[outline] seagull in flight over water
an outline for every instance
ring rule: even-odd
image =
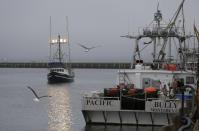
[[[33,98],[33,101],[39,102],[40,100],[40,98],[49,97],[53,97],[51,96],[46,95],[42,96],[38,96],[36,92],[29,86],[27,86],[28,89],[32,91],[35,96],[35,98]]]
[[[85,49],[85,52],[89,52],[90,50],[95,48],[100,46],[87,47],[85,45],[79,44],[78,45]]]

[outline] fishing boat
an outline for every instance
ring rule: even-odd
[[[48,66],[49,72],[47,76],[48,78],[48,82],[51,83],[57,83],[68,82],[72,82],[74,79],[74,73],[72,69],[71,70],[70,59],[70,55],[69,40],[64,38],[63,40],[60,35],[59,33],[57,39],[51,39],[50,42],[50,63],[49,61]],[[54,46],[55,50],[53,53],[52,49],[53,47],[51,46]],[[69,53],[66,53],[66,49],[68,52]],[[64,51],[63,49],[65,49],[65,53]],[[67,56],[64,57],[65,54]],[[51,54],[55,53],[54,54],[54,55]],[[63,47],[66,46],[65,48]],[[67,55],[66,54],[69,54]]]
[[[188,37],[185,38],[184,29],[176,26],[176,21],[180,13],[183,9],[184,0],[183,0],[168,25],[161,24],[162,18],[162,14],[158,7],[154,15],[154,24],[143,28],[142,33],[136,36],[126,35],[121,37],[135,39],[135,46],[131,63],[131,69],[120,69],[117,74],[117,82],[114,88],[105,87],[103,91],[95,91],[86,93],[83,97],[82,102],[82,112],[87,124],[113,124],[142,125],[153,125],[158,126],[167,125],[172,123],[172,117],[179,113],[185,112],[184,108],[185,106],[187,115],[191,114],[196,108],[196,103],[194,95],[195,95],[197,87],[197,76],[195,71],[189,70],[185,67],[186,57],[183,55],[186,47],[184,43]],[[141,57],[142,49],[139,48],[141,44],[139,41],[144,38],[149,38],[150,42],[144,42],[144,45],[153,45],[152,54],[153,60],[151,65],[149,66],[144,63]],[[172,46],[171,39],[178,39],[178,48],[176,52],[178,52],[179,60],[174,62],[171,51]],[[168,43],[169,52],[167,55],[165,50]]]

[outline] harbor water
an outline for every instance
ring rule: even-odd
[[[115,86],[116,81],[116,77],[117,69],[75,69],[75,78],[74,82],[70,83],[58,84],[47,84],[47,75],[48,71],[47,69],[21,68],[0,68],[0,130],[3,131],[113,131],[111,130],[118,131],[157,131],[161,130],[161,127],[138,127],[134,126],[102,125],[86,125],[83,116],[81,112],[81,100],[84,93],[97,90],[101,91],[105,88],[110,88]],[[32,92],[27,88],[27,85],[31,87],[37,92],[39,96],[46,95],[52,96],[48,98],[42,98],[39,102],[33,101],[34,96]]]

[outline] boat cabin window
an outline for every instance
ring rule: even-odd
[[[51,69],[50,72],[64,72],[64,69]]]
[[[187,77],[186,78],[186,84],[194,84],[194,77],[189,77],[191,76]]]
[[[180,78],[176,79],[178,82],[178,86],[184,86],[184,78]]]
[[[143,84],[143,88],[147,88],[151,86],[157,88],[155,89],[159,89],[161,83],[160,80],[154,80],[150,78],[143,78],[142,82]]]
[[[161,83],[160,80],[153,80],[152,82],[152,86],[156,88],[157,89],[159,89]]]
[[[58,72],[64,72],[64,69],[58,69]]]

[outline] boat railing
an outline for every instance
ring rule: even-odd
[[[147,98],[146,101],[151,101],[155,100],[164,101],[181,101],[178,99],[174,99],[164,98],[166,99],[160,98]]]
[[[88,96],[83,96],[83,99],[95,99],[108,100],[120,100],[120,98],[118,97],[98,97],[90,96],[92,97]]]

